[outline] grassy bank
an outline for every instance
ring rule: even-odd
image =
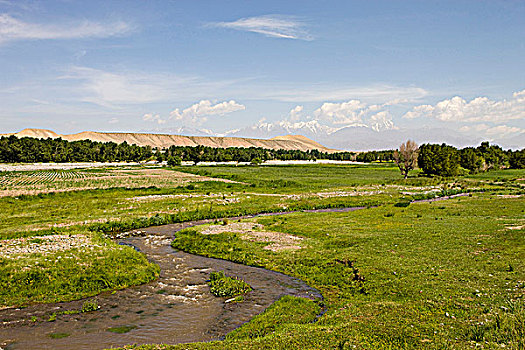
[[[54,302],[74,300],[95,295],[107,290],[122,289],[130,286],[148,282],[156,278],[159,273],[158,266],[147,261],[145,257],[130,247],[117,245],[110,241],[100,239],[95,246],[89,244],[84,247],[46,253],[22,254],[13,255],[8,258],[0,257],[0,306],[20,306],[38,302]]]
[[[445,202],[411,204],[405,208],[386,206],[348,213],[300,214],[278,217],[257,218],[257,222],[272,230],[303,237],[306,243],[302,249],[295,251],[272,252],[264,249],[260,243],[245,240],[233,233],[202,235],[192,228],[181,232],[173,243],[174,247],[197,254],[223,258],[247,264],[262,266],[298,277],[322,291],[329,311],[316,323],[298,322],[267,332],[263,331],[273,317],[264,314],[254,323],[241,328],[238,333],[246,332],[253,335],[246,338],[229,337],[224,342],[165,347],[169,349],[188,348],[347,348],[384,349],[395,348],[471,348],[477,345],[486,348],[523,348],[525,336],[524,320],[525,262],[523,229],[513,229],[523,222],[523,198],[503,198],[491,194],[453,199]],[[282,312],[291,317],[297,312],[297,308],[291,307]],[[261,335],[256,335],[255,329],[261,329]]]

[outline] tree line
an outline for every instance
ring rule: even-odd
[[[518,169],[525,169],[525,149],[515,151],[505,150],[498,146],[483,142],[478,148],[470,147],[460,149],[444,144],[423,144],[418,148],[416,144],[405,144],[397,150],[372,151],[359,153],[349,152],[328,153],[317,150],[302,151],[298,150],[276,150],[252,147],[248,148],[233,147],[227,148],[216,148],[205,146],[171,146],[165,149],[153,149],[149,146],[131,145],[125,142],[119,144],[112,142],[99,142],[87,140],[69,141],[58,138],[41,139],[26,137],[20,138],[11,136],[0,138],[0,163],[69,162],[106,162],[127,161],[138,162],[151,160],[160,162],[167,161],[169,165],[180,165],[182,161],[189,161],[195,164],[202,162],[247,162],[257,164],[270,160],[305,160],[314,161],[318,159],[336,160],[340,161],[383,162],[395,161],[404,176],[408,176],[408,172],[418,165],[426,175],[454,176],[467,172],[471,173],[508,167]]]
[[[148,146],[143,147],[135,145],[131,145],[125,142],[119,144],[112,142],[98,142],[87,140],[69,141],[58,138],[37,139],[28,137],[18,138],[14,136],[0,138],[0,162],[7,163],[29,163],[40,162],[44,163],[51,162],[63,163],[68,162],[89,162],[142,161],[149,159],[153,156],[152,148]]]
[[[217,148],[199,145],[194,147],[186,146],[171,146],[163,151],[158,150],[155,155],[157,160],[167,160],[169,165],[177,165],[184,161],[190,161],[197,165],[200,162],[249,162],[254,164],[258,164],[270,160],[279,160],[283,161],[292,160],[303,160],[314,161],[318,159],[341,160],[355,160],[355,153],[351,152],[345,152],[329,153],[320,151],[315,149],[306,151],[277,149],[279,150],[259,148],[255,147],[243,148],[237,147]]]
[[[423,171],[423,175],[434,175],[448,177],[458,175],[464,175],[487,171],[487,170],[508,168],[519,169],[525,168],[525,149],[513,151],[511,150],[503,150],[500,146],[494,145],[490,145],[489,142],[482,142],[478,148],[468,147],[461,149],[445,144],[424,144],[420,147],[413,141],[409,140],[398,148],[400,149],[394,151],[394,160],[405,179],[408,177],[409,171],[414,169],[418,166]]]
[[[297,150],[286,150],[282,149],[276,150],[252,147],[248,148],[233,147],[227,148],[216,148],[204,146],[172,146],[166,149],[153,149],[149,146],[143,146],[131,145],[125,142],[119,144],[112,142],[99,142],[87,140],[69,141],[58,138],[37,139],[28,137],[18,138],[14,136],[0,137],[0,163],[15,163],[56,162],[60,163],[69,162],[105,162],[128,161],[136,162],[152,160],[161,162],[166,160],[171,165],[177,165],[184,161],[189,161],[195,164],[202,162],[250,162],[256,164],[269,160],[309,160],[314,161],[318,159],[343,160],[355,160],[356,153],[346,152],[329,153],[316,150],[303,151]]]
[[[444,144],[424,144],[419,147],[417,161],[419,166],[425,174],[431,175],[448,176],[461,175],[465,173],[474,173],[483,172],[488,170],[506,168],[521,169],[525,168],[525,149],[513,151],[511,150],[503,150],[500,146],[494,145],[490,145],[489,142],[482,142],[480,146],[476,147],[467,147],[462,149],[458,149],[452,146]]]

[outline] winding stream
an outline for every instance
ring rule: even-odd
[[[0,310],[0,349],[102,349],[133,344],[162,343],[167,344],[217,340],[263,311],[282,296],[289,295],[313,299],[322,298],[320,293],[300,280],[280,273],[218,259],[208,258],[173,250],[170,245],[177,231],[188,227],[210,222],[210,220],[198,221],[154,227],[139,230],[141,235],[122,239],[120,243],[134,246],[160,267],[161,271],[158,279],[149,283],[114,292],[105,292],[95,297],[101,309],[94,312],[66,315],[63,311],[81,309],[84,300],[51,304],[38,304],[23,308]],[[242,303],[225,303],[225,299],[212,296],[206,283],[211,271],[224,270],[226,274],[242,278],[253,287],[253,291],[247,294]],[[308,212],[347,212],[362,209],[366,207],[348,208],[308,210]],[[129,327],[129,332],[121,334],[108,331],[111,327]],[[469,194],[461,194],[437,199],[416,201],[423,202],[448,199]],[[58,315],[55,321],[47,321],[54,312]],[[258,215],[283,215],[291,212]],[[52,337],[60,334],[68,336],[62,338]],[[231,219],[248,218],[253,216],[231,218]]]
[[[198,256],[173,250],[170,245],[175,233],[183,228],[207,222],[199,221],[149,228],[140,230],[142,236],[123,239],[120,243],[133,245],[161,268],[159,279],[144,285],[132,287],[112,293],[103,293],[95,297],[101,310],[94,312],[66,315],[60,313],[67,310],[79,310],[85,300],[51,304],[39,304],[20,309],[6,309],[0,311],[0,349],[102,349],[130,344],[162,343],[169,344],[189,342],[217,340],[263,311],[282,296],[291,295],[313,299],[322,297],[319,292],[299,280],[286,275],[259,268],[251,267],[222,260]],[[253,287],[253,291],[247,294],[242,303],[225,303],[225,298],[217,298],[210,293],[206,282],[211,271],[224,270],[226,274],[242,278]],[[125,334],[110,332],[108,327],[135,327]],[[54,312],[58,315],[53,322],[47,321]],[[52,337],[60,334],[69,336],[57,339]],[[38,321],[32,323],[32,317],[36,317]]]

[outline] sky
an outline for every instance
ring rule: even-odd
[[[469,136],[475,135],[490,140],[525,136],[525,1],[472,0],[434,1],[427,0],[255,1],[186,0],[158,1],[50,1],[0,0],[0,133],[15,132],[29,127],[50,129],[62,134],[85,131],[156,132],[196,131],[218,135],[241,134],[243,129],[284,124],[291,132],[309,124],[328,134],[347,127],[365,127],[375,131],[429,128],[448,128]]]

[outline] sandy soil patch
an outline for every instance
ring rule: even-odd
[[[0,240],[0,256],[11,258],[17,256],[38,253],[44,254],[61,251],[69,250],[75,248],[82,248],[91,249],[94,247],[101,247],[93,244],[90,238],[84,235],[78,234],[76,235],[55,235],[32,237],[14,239],[4,240]]]
[[[505,228],[508,230],[520,230],[524,228],[525,226],[525,225],[522,225],[518,226],[509,226]]]
[[[503,198],[519,198],[523,196],[524,195],[512,195],[509,194],[505,195],[497,195],[498,197]]]
[[[225,232],[239,233],[243,239],[258,242],[265,242],[270,243],[263,248],[272,251],[293,250],[301,249],[300,243],[303,239],[303,238],[280,232],[264,231],[264,226],[260,224],[249,222],[237,222],[224,225],[209,225],[199,232],[205,234],[219,234]]]

